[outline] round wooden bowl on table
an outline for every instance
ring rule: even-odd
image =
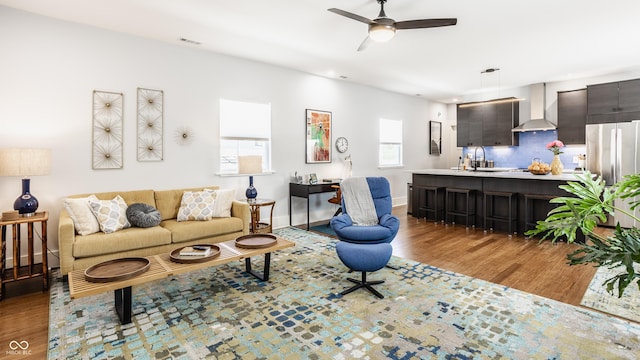
[[[142,257],[130,257],[106,261],[92,266],[86,269],[84,273],[86,281],[101,283],[125,280],[134,277],[147,271],[150,266],[150,260]]]
[[[170,260],[177,263],[189,264],[192,263],[199,263],[209,261],[219,256],[221,251],[219,246],[211,244],[203,244],[199,245],[194,246],[207,247],[211,248],[210,254],[203,256],[199,256],[181,255],[180,252],[185,248],[183,247],[177,248],[170,252]]]
[[[272,234],[251,234],[238,237],[235,242],[236,247],[249,249],[253,249],[266,248],[275,245],[277,242],[277,237]]]
[[[550,173],[552,171],[550,170],[530,170],[531,173],[535,175],[546,175]]]

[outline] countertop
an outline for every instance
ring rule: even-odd
[[[418,169],[409,171],[414,174],[433,175],[463,176],[468,177],[499,178],[519,179],[540,180],[571,181],[577,181],[576,175],[580,173],[564,173],[560,175],[554,175],[550,174],[544,175],[535,175],[529,172],[521,171],[485,171],[481,170],[475,171],[441,169]]]

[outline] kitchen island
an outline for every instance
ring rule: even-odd
[[[514,212],[517,220],[517,225],[514,232],[522,234],[525,230],[532,227],[525,227],[525,194],[529,197],[528,209],[529,223],[545,219],[547,214],[553,207],[547,200],[530,200],[534,197],[556,197],[569,195],[558,186],[577,180],[575,173],[564,173],[560,175],[537,175],[524,171],[482,171],[490,169],[480,169],[476,171],[437,169],[412,170],[413,190],[412,194],[413,216],[419,218],[427,218],[433,213],[427,212],[425,208],[434,208],[437,202],[439,208],[444,209],[447,200],[444,195],[444,189],[451,188],[474,190],[473,195],[475,206],[475,226],[479,228],[483,227],[484,192],[506,192],[513,193],[516,203]],[[498,197],[493,204],[495,208],[495,212],[507,216],[509,203],[504,199]],[[495,222],[494,229],[502,231],[506,231],[508,223]],[[425,190],[434,187],[440,188],[438,200],[433,198],[433,193]],[[457,207],[464,206],[461,200],[455,200]],[[453,216],[451,220],[459,223],[460,217]]]

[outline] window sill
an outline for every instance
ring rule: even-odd
[[[404,165],[390,165],[386,166],[378,166],[377,168],[382,170],[393,169],[400,169],[404,168]]]
[[[266,172],[250,174],[229,173],[218,173],[214,174],[217,176],[226,177],[235,177],[254,176],[263,176],[275,174],[275,171],[264,171]]]

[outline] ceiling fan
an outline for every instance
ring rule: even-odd
[[[378,17],[373,20],[336,8],[331,8],[327,10],[369,25],[368,35],[358,48],[358,52],[364,50],[369,44],[371,40],[378,42],[384,42],[390,40],[395,34],[396,30],[426,28],[449,26],[457,24],[457,18],[427,19],[403,21],[398,22],[386,16],[384,9],[384,5],[388,0],[377,0],[381,8]]]

